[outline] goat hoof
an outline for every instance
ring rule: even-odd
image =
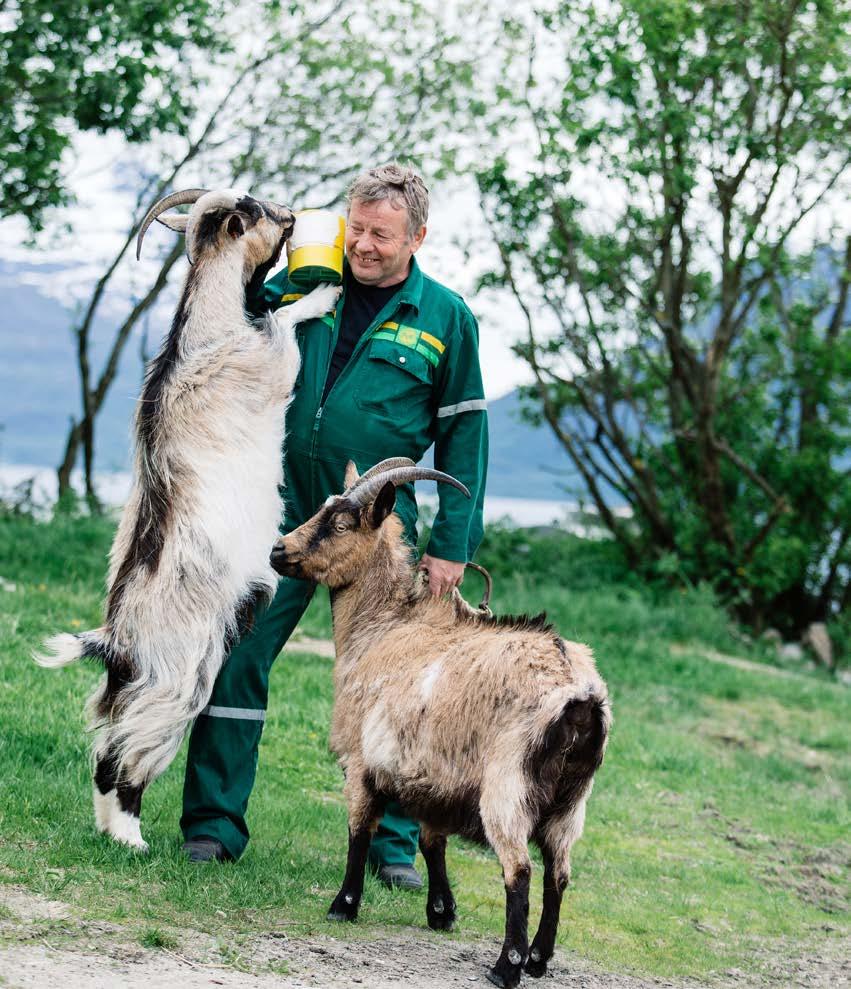
[[[486,973],[489,981],[502,989],[512,989],[519,985],[522,973],[522,964],[512,965],[507,958],[501,957],[496,964]]]
[[[427,903],[427,920],[429,927],[433,930],[439,930],[450,931],[454,929],[456,917],[455,904],[453,898],[445,899],[439,896]]]
[[[428,915],[427,918],[429,927],[433,930],[438,931],[452,931],[455,927],[455,921],[454,917],[436,916]]]
[[[328,921],[335,921],[339,922],[344,921],[352,922],[356,920],[358,911],[359,903],[355,901],[351,894],[345,894],[341,891],[334,900],[327,915]]]
[[[356,915],[334,910],[329,910],[326,919],[333,922],[354,922],[356,919]]]
[[[132,852],[140,854],[146,854],[150,851],[148,843],[141,839],[137,840],[129,840],[124,837],[119,837],[109,832],[109,836],[114,840],[117,845]]]
[[[528,957],[523,968],[530,977],[537,978],[543,977],[547,971],[547,963],[552,953],[551,951],[549,957],[542,957],[542,952],[540,948],[533,943]]]
[[[149,852],[149,845],[141,836],[138,829],[138,825],[128,827],[117,828],[112,823],[103,833],[105,834],[117,844],[134,852],[145,854]]]

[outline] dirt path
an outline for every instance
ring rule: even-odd
[[[296,938],[262,950],[267,959],[266,971],[245,972],[180,957],[174,952],[110,945],[105,953],[50,948],[43,944],[0,950],[0,969],[5,985],[21,989],[60,987],[67,989],[157,989],[161,987],[188,989],[217,986],[245,989],[350,989],[362,986],[366,989],[452,989],[456,987],[490,987],[485,977],[485,963],[492,960],[493,946],[463,946],[455,942],[445,946],[399,938],[365,944],[317,939],[307,941]],[[552,976],[540,984],[589,989],[657,989],[682,985],[664,981],[643,981],[616,975],[569,974],[562,965],[557,965]]]
[[[167,932],[175,947],[144,948],[132,933],[116,924],[75,919],[71,905],[32,894],[21,887],[0,884],[0,985],[5,989],[115,989],[198,989],[215,986],[244,989],[401,989],[484,989],[491,985],[484,977],[500,946],[492,939],[466,943],[426,933],[343,941],[329,936],[303,937],[279,930],[241,939],[183,930]],[[698,985],[570,969],[565,954],[558,952],[549,977],[540,983],[542,989],[553,985],[584,989],[695,989]]]
[[[139,943],[138,935],[118,925],[75,918],[70,905],[38,897],[19,887],[0,885],[0,987],[19,989],[199,989],[216,986],[238,989],[407,989],[487,989],[486,970],[499,948],[493,938],[466,943],[425,932],[343,941],[329,936],[304,937],[277,930],[247,938],[182,930],[168,932],[172,947],[146,948]],[[731,987],[738,989],[835,989],[851,984],[851,965],[836,938],[823,944],[818,956],[796,958],[774,945],[765,955],[762,978],[731,970],[710,982],[640,978],[597,970],[559,951],[547,977],[538,984],[525,977],[524,988],[558,986],[567,989],[689,989]]]
[[[487,989],[486,965],[494,960],[496,944],[464,944],[431,938],[407,938],[379,939],[368,943],[336,941],[330,938],[258,938],[238,956],[241,969],[216,963],[165,949],[145,949],[134,943],[109,940],[97,947],[84,936],[80,948],[54,947],[43,941],[25,946],[0,947],[0,985],[17,989],[172,989],[199,989],[218,986],[234,989],[392,989]],[[538,984],[527,977],[522,982],[523,989],[557,987],[568,989],[702,989],[837,989],[851,985],[851,963],[838,957],[776,958],[773,970],[759,980],[733,969],[711,982],[642,979],[620,974],[570,968],[560,952],[549,975]]]
[[[711,662],[767,676],[812,682],[814,678],[807,673],[790,670],[764,663],[752,661],[745,658],[722,653],[714,650],[703,648],[696,649],[685,645],[675,644],[670,646],[670,652],[674,655],[697,655]],[[836,681],[836,685],[842,687],[848,685],[847,681],[841,679]],[[823,680],[819,682],[832,686],[832,682]],[[323,640],[311,640],[320,643]]]

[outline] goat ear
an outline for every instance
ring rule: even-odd
[[[359,478],[359,474],[358,469],[353,460],[349,460],[346,467],[344,481],[345,488],[350,488]]]
[[[189,214],[170,213],[165,213],[156,217],[157,222],[162,224],[175,232],[183,234],[186,230],[189,218]]]
[[[395,504],[396,494],[395,485],[391,482],[387,482],[382,488],[375,500],[370,511],[370,520],[372,527],[376,529],[380,526],[393,510]]]
[[[229,216],[226,227],[228,235],[233,239],[237,239],[244,234],[245,229],[241,215],[234,213]]]

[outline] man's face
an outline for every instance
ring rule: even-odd
[[[353,275],[360,283],[377,287],[388,287],[404,280],[407,276],[412,255],[418,250],[425,236],[426,230],[425,225],[413,239],[408,235],[408,211],[403,207],[397,207],[389,200],[366,202],[355,199],[350,206],[346,230],[346,253]]]

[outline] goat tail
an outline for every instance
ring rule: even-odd
[[[610,706],[607,697],[592,695],[585,699],[572,699],[565,705],[560,719],[563,727],[572,733],[573,739],[570,745],[570,757],[574,765],[581,766],[592,775],[601,765],[606,748],[611,720]]]
[[[62,633],[51,637],[44,642],[45,653],[33,653],[32,659],[40,666],[47,668],[57,668],[65,666],[86,656],[99,657],[103,654],[105,641],[104,636],[105,629],[97,629],[78,634]]]
[[[542,734],[536,747],[535,760],[539,764],[553,760],[569,765],[569,776],[591,778],[602,762],[606,747],[611,720],[610,705],[602,682],[597,685],[589,685],[588,689],[578,696],[574,695],[561,702],[555,717],[551,719]]]

